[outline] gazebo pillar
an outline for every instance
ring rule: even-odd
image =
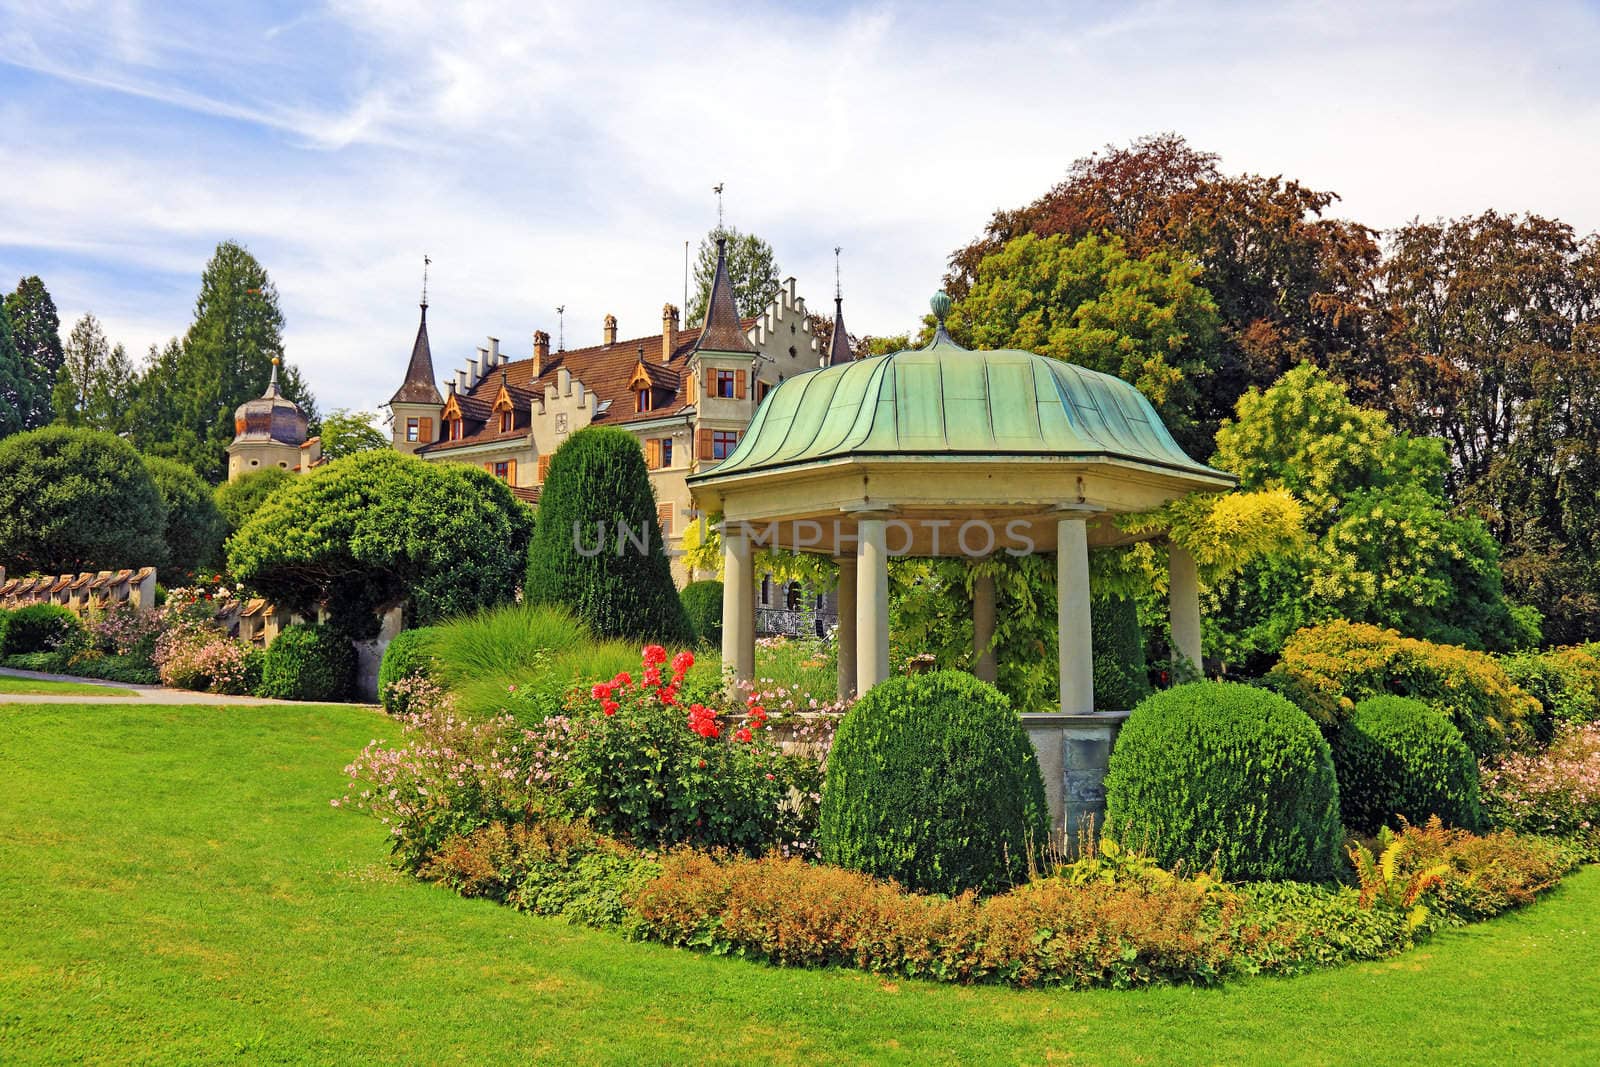
[[[858,520],[856,594],[856,692],[863,694],[876,684],[887,679],[889,668],[888,595],[886,523],[882,517],[863,517]]]
[[[997,681],[997,661],[993,642],[996,618],[996,594],[994,578],[991,574],[983,573],[973,577],[974,677],[992,684]]]
[[[725,524],[723,531],[724,561],[723,609],[723,664],[725,672],[731,669],[733,682],[748,682],[754,679],[755,620],[754,615],[754,580],[751,542],[742,525]]]
[[[1189,551],[1175,544],[1169,543],[1169,605],[1174,661],[1186,660],[1198,674],[1203,671],[1198,574],[1195,560]]]
[[[1063,714],[1088,714],[1094,712],[1092,636],[1087,528],[1087,515],[1081,512],[1058,519],[1057,534],[1058,630],[1058,661],[1060,681],[1059,708]]]
[[[857,690],[857,561],[854,555],[837,557],[838,572],[837,615],[838,621],[836,643],[839,699],[844,700]]]

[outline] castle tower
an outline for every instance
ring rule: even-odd
[[[420,305],[421,313],[420,322],[404,381],[390,401],[392,417],[393,447],[402,453],[413,454],[424,445],[440,440],[441,416],[444,403],[435,383],[426,319],[427,303],[425,295]]]
[[[271,466],[299,473],[308,469],[319,459],[320,449],[316,440],[307,441],[307,418],[297,405],[281,394],[278,384],[279,359],[274,356],[269,384],[261,397],[246,402],[237,409],[235,415],[236,437],[228,447],[228,476],[230,481]]]

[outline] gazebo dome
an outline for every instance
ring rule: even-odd
[[[1054,358],[1017,350],[967,350],[953,341],[941,326],[933,342],[926,347],[830,366],[782,381],[762,405],[745,436],[725,461],[691,481],[713,481],[758,471],[801,468],[847,457],[915,459],[943,457],[1123,461],[1230,486],[1231,477],[1196,461],[1183,452],[1143,394],[1118,378]]]
[[[308,425],[306,416],[297,405],[281,394],[278,385],[278,359],[274,357],[271,377],[265,393],[260,397],[247,401],[235,410],[236,442],[271,442],[298,447],[306,442]]]

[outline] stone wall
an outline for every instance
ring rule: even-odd
[[[14,609],[34,604],[56,604],[81,615],[93,610],[102,610],[130,602],[139,610],[151,610],[155,605],[156,570],[150,567],[131,570],[88,572],[6,580],[5,567],[0,567],[0,607]]]
[[[1035,748],[1044,782],[1053,840],[1063,848],[1072,845],[1081,831],[1095,831],[1103,824],[1105,811],[1104,779],[1117,735],[1129,713],[1125,711],[1104,711],[1084,714],[1032,713],[1022,714],[1023,724]]]

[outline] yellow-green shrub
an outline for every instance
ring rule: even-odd
[[[1516,685],[1492,655],[1405,637],[1395,631],[1341,620],[1299,630],[1289,641],[1268,680],[1309,714],[1327,732],[1332,732],[1347,718],[1357,702],[1372,696],[1389,694],[1413,697],[1447,713],[1475,754],[1482,757],[1531,738],[1531,722],[1542,712],[1538,701]]]

